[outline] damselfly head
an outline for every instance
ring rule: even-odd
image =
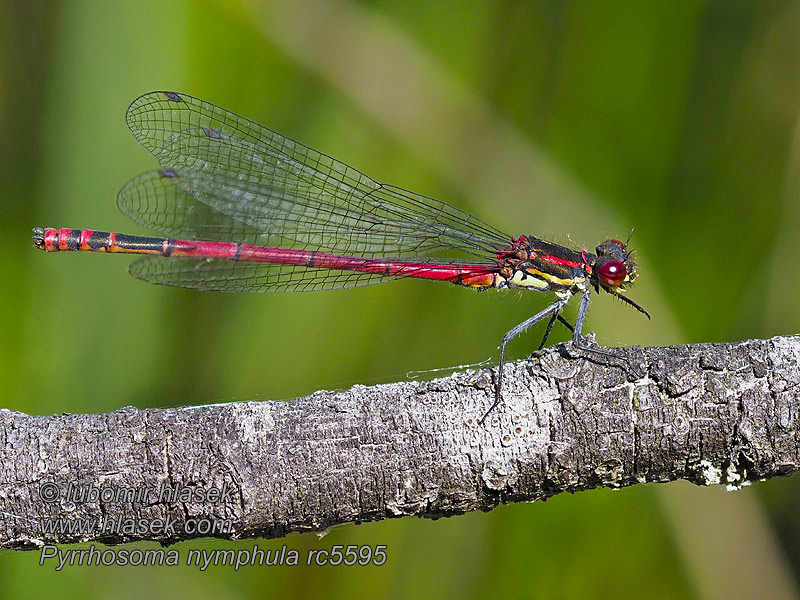
[[[614,239],[608,239],[596,247],[597,258],[593,266],[593,271],[596,276],[595,285],[599,284],[605,289],[613,293],[624,290],[624,284],[633,283],[638,275],[636,265],[626,244]]]
[[[592,283],[596,289],[600,286],[608,292],[613,294],[648,317],[651,316],[640,306],[621,293],[625,291],[624,284],[632,284],[636,279],[638,275],[636,264],[632,257],[632,252],[628,250],[627,244],[610,238],[596,247],[597,258],[592,266]]]

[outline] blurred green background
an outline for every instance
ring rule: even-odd
[[[36,252],[29,241],[33,226],[79,227],[145,233],[116,212],[115,193],[129,178],[156,165],[125,128],[124,111],[143,92],[162,88],[191,93],[255,120],[361,169],[374,178],[448,201],[513,234],[532,234],[590,249],[607,237],[625,238],[632,226],[642,277],[630,295],[653,315],[652,322],[607,296],[594,300],[587,325],[605,345],[729,341],[799,331],[800,232],[800,2],[678,1],[674,2],[450,1],[426,3],[289,0],[282,2],[138,0],[127,2],[0,2],[0,198],[3,230],[0,359],[4,407],[39,414],[111,411],[123,406],[152,407],[247,399],[287,399],[324,389],[405,379],[410,372],[496,358],[501,335],[550,301],[542,294],[482,293],[420,281],[314,294],[224,295],[149,286],[127,276],[127,257]],[[312,534],[258,542],[259,548],[329,548],[335,544],[386,544],[389,560],[381,568],[169,568],[39,567],[39,553],[0,553],[0,597],[57,594],[62,598],[191,596],[196,597],[585,597],[606,593],[618,598],[796,597],[800,564],[800,477],[764,482],[733,493],[679,483],[587,492],[438,521],[407,519],[338,528],[321,539]],[[189,548],[252,547],[253,540],[235,543],[204,540],[178,545],[184,557]],[[539,329],[512,344],[512,358],[524,357],[539,342]]]

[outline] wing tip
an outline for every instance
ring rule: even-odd
[[[140,125],[142,120],[137,118],[142,112],[147,112],[149,107],[155,105],[163,110],[163,102],[177,103],[187,104],[187,100],[194,98],[186,94],[165,90],[157,90],[144,93],[133,100],[128,107],[126,111],[126,123],[128,127],[137,139],[141,142],[142,135]]]

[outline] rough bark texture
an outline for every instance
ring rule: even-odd
[[[722,483],[737,487],[752,481],[793,473],[799,466],[800,336],[726,344],[621,349],[629,364],[556,346],[537,358],[508,365],[502,403],[482,426],[477,423],[492,401],[494,370],[470,371],[427,382],[414,381],[316,394],[289,402],[251,402],[165,409],[124,408],[110,414],[38,417],[0,410],[0,548],[34,548],[43,544],[94,540],[115,543],[150,538],[168,544],[200,535],[191,524],[218,524],[224,531],[201,532],[227,538],[283,536],[292,531],[323,530],[336,524],[414,515],[436,517],[490,509],[502,503],[542,499],[562,492],[684,479],[702,485]],[[169,498],[165,492],[215,491],[221,491],[219,499]],[[84,523],[84,531],[68,530],[75,523]],[[88,497],[89,489],[103,498]]]

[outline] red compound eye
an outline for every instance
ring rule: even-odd
[[[620,261],[612,260],[601,265],[598,269],[598,277],[604,286],[614,288],[621,286],[624,282],[627,275],[627,270],[625,264]]]

